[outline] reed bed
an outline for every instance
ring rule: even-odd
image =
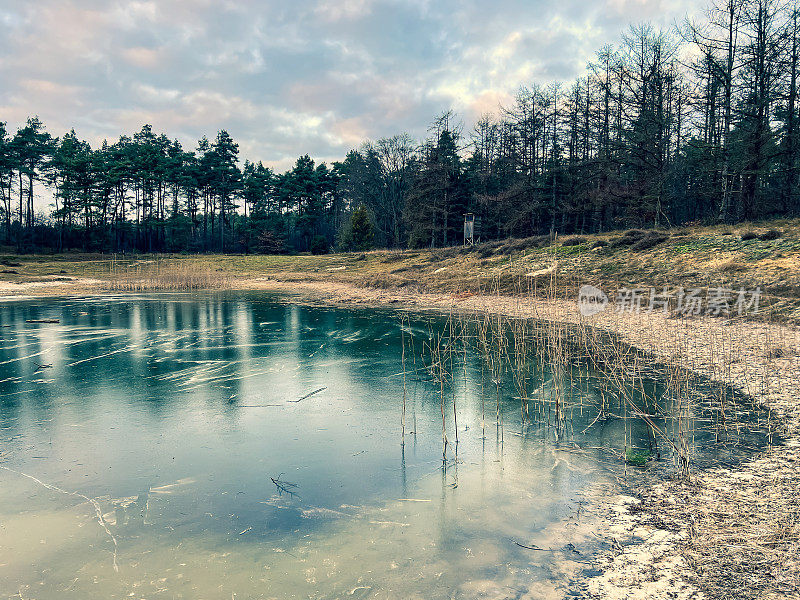
[[[148,261],[122,261],[114,257],[109,264],[108,286],[113,291],[136,292],[159,291],[189,291],[230,289],[234,287],[233,277],[228,273],[208,265],[199,264],[195,261],[161,258]]]
[[[710,381],[696,374],[688,351],[663,360],[622,342],[620,337],[591,325],[584,318],[575,323],[531,317],[529,310],[505,315],[489,308],[453,316],[452,311],[438,329],[428,323],[428,339],[419,347],[430,379],[435,385],[441,409],[444,454],[458,435],[458,412],[455,388],[456,373],[462,373],[466,388],[468,366],[476,360],[480,366],[482,437],[486,436],[486,404],[492,405],[498,440],[502,443],[504,435],[504,408],[509,401],[517,401],[523,433],[526,427],[546,427],[557,442],[576,440],[573,415],[591,411],[595,420],[580,433],[613,419],[623,419],[626,432],[624,444],[615,450],[622,464],[641,467],[663,458],[673,461],[675,475],[689,481],[695,466],[697,451],[696,434],[704,432],[704,445],[708,445],[708,433],[721,448],[742,442],[744,432],[766,430],[768,442],[772,442],[773,423],[767,411],[766,424],[755,407],[732,401],[733,392],[728,386]],[[520,302],[535,303],[537,299],[548,301],[558,297],[564,284],[553,267],[548,284],[539,288],[536,281],[518,279],[514,297]],[[484,298],[500,294],[503,287],[498,280],[482,290]],[[722,369],[730,369],[730,363],[712,356],[711,363]],[[404,366],[407,341],[413,341],[413,336],[403,336]],[[446,398],[452,394],[452,411],[448,410]],[[717,340],[721,353],[725,340]]]

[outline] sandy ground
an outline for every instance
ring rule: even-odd
[[[39,278],[35,280],[15,282],[9,281],[0,281],[0,299],[7,298],[13,298],[17,299],[21,296],[32,295],[36,296],[86,294],[97,293],[105,291],[105,282],[97,279],[68,277],[51,277],[49,278]]]
[[[582,317],[575,302],[559,300],[533,300],[517,297],[417,293],[412,291],[363,288],[333,281],[295,282],[263,278],[236,281],[236,287],[302,295],[304,299],[343,305],[393,305],[420,309],[475,310],[590,325],[618,334],[623,341],[669,363],[688,368],[712,380],[732,385],[772,411],[775,419],[784,430],[785,444],[770,448],[735,470],[716,468],[693,474],[689,481],[664,481],[630,496],[612,495],[604,509],[602,535],[610,549],[597,560],[598,576],[575,583],[573,591],[578,597],[620,599],[681,598],[800,598],[800,401],[800,330],[794,325],[715,318],[670,318],[662,313],[618,314],[610,310],[591,317]],[[85,294],[103,292],[103,284],[95,280],[63,278],[59,281],[24,284],[0,283],[0,294],[7,296]]]

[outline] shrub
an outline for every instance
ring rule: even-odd
[[[758,239],[762,241],[769,241],[777,239],[782,236],[782,232],[772,229],[758,236]]]
[[[539,235],[515,240],[514,245],[514,249],[519,250],[531,248],[538,248],[550,245],[551,239],[549,235]]]
[[[508,254],[514,251],[522,251],[529,247],[528,238],[509,238],[501,245],[497,247],[497,253]]]
[[[287,249],[285,241],[282,237],[273,232],[268,230],[263,230],[258,236],[255,245],[256,251],[263,254],[287,254]]]
[[[508,254],[515,251],[521,251],[534,248],[540,248],[549,245],[551,240],[549,235],[540,235],[523,238],[510,238],[504,241],[491,242],[496,254]]]
[[[494,254],[495,248],[492,244],[484,244],[477,248],[478,257],[482,258],[486,258]]]
[[[618,237],[611,240],[611,247],[632,246],[647,235],[646,231],[635,229],[625,231],[621,237]]]
[[[432,250],[428,258],[428,262],[439,262],[448,259],[453,258],[460,254],[460,247],[446,247]]]
[[[637,242],[640,238],[626,236],[622,235],[624,236],[613,238],[610,244],[613,247],[627,246],[631,246]]]
[[[650,233],[637,241],[631,245],[631,249],[635,251],[639,251],[648,249],[660,244],[667,240],[669,236],[659,233]]]
[[[747,241],[751,240],[758,239],[758,234],[753,231],[747,231],[741,235],[741,240],[743,241]]]
[[[645,231],[638,229],[633,229],[624,231],[623,236],[627,238],[638,239],[643,237],[649,233]]]
[[[324,236],[320,235],[316,235],[312,240],[310,246],[310,250],[313,255],[321,255],[328,254],[329,250],[329,245],[327,240]]]
[[[651,450],[645,449],[638,450],[633,448],[627,447],[625,449],[625,460],[627,464],[638,466],[644,466],[653,458]]]
[[[586,238],[579,236],[574,236],[572,237],[565,238],[561,241],[562,246],[576,246],[584,243],[587,241]]]

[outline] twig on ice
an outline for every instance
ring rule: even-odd
[[[297,488],[297,484],[281,480],[282,472],[277,478],[269,477],[278,490],[280,496],[284,493],[288,494],[291,497],[297,496],[297,494],[294,490]]]
[[[324,387],[321,387],[321,388],[315,390],[296,400],[290,400],[287,402],[295,403],[299,402],[308,398],[328,388]]]

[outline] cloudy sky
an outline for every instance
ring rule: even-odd
[[[421,138],[434,115],[453,107],[468,125],[481,114],[508,102],[520,85],[574,79],[601,45],[616,42],[629,23],[647,20],[667,28],[699,3],[691,0],[402,0],[260,0],[193,0],[128,2],[111,0],[0,0],[0,117],[12,130],[36,113],[55,136],[71,128],[94,144],[136,131],[146,122],[193,148],[200,137],[225,127],[240,144],[243,156],[283,169],[305,152],[320,160],[338,159],[360,142],[404,131]]]

